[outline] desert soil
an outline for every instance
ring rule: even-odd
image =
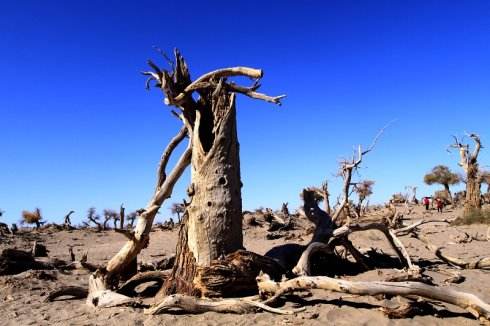
[[[390,299],[352,296],[315,290],[312,297],[306,298],[309,302],[305,311],[292,316],[282,316],[263,312],[243,315],[208,313],[195,315],[181,314],[169,314],[154,316],[143,315],[143,310],[126,307],[94,310],[85,305],[85,300],[61,300],[44,304],[43,299],[49,291],[64,285],[86,286],[89,274],[84,271],[75,271],[68,273],[49,271],[57,280],[43,280],[30,271],[17,275],[0,277],[0,325],[236,325],[353,325],[479,325],[471,315],[455,306],[437,305],[438,315],[419,316],[409,319],[388,319],[380,310],[380,306],[396,306],[398,298]],[[46,245],[49,251],[49,256],[69,261],[68,246],[73,246],[77,257],[87,250],[89,263],[104,264],[121,248],[125,241],[124,237],[112,231],[98,233],[91,230],[57,231],[30,231],[22,236],[1,238],[0,250],[7,248],[30,249],[34,239]],[[490,255],[490,241],[474,241],[460,242],[468,235],[484,239],[488,225],[452,226],[441,223],[422,225],[421,230],[435,245],[445,246],[444,253],[468,260]],[[467,278],[463,283],[447,285],[443,282],[450,276],[435,272],[427,272],[440,286],[448,286],[475,294],[490,303],[490,271],[474,270],[465,270],[460,273]],[[245,227],[245,247],[249,250],[263,254],[276,245],[287,243],[306,243],[310,238],[303,229],[290,231],[291,235],[288,239],[266,240],[267,227]],[[140,254],[140,261],[155,261],[174,252],[177,238],[177,231],[154,230],[151,234],[150,246]],[[375,231],[353,234],[352,239],[357,248],[372,247],[393,254],[382,234]],[[402,240],[414,261],[425,260],[437,264],[439,260],[416,239],[404,235]],[[414,221],[424,218],[450,219],[460,214],[460,210],[449,210],[440,215],[433,211],[427,213],[418,207],[409,217]],[[355,276],[341,276],[353,280],[382,280],[388,275],[393,275],[397,270],[384,269],[366,272]]]

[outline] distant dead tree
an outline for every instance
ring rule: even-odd
[[[370,180],[365,180],[354,184],[353,190],[357,193],[358,197],[358,203],[356,206],[357,215],[360,217],[362,214],[363,203],[373,192],[372,188],[375,183],[374,181]]]
[[[100,231],[102,230],[102,226],[100,222],[100,217],[96,212],[96,208],[94,207],[90,207],[87,212],[87,221],[84,221],[82,222],[84,226],[89,227],[90,227],[90,223],[92,223],[97,227],[97,231],[101,232]]]
[[[39,229],[41,225],[42,221],[42,217],[41,212],[39,208],[36,208],[34,212],[31,212],[26,210],[22,211],[22,218],[21,223],[31,224],[35,224],[36,225],[36,229]]]
[[[121,230],[124,229],[125,215],[125,209],[124,204],[121,204],[120,207],[119,218],[120,224],[120,228]]]
[[[405,188],[411,196],[411,202],[414,204],[418,204],[419,200],[418,202],[417,195],[417,191],[418,187],[416,186],[406,186]]]
[[[138,212],[134,211],[132,212],[131,212],[126,216],[128,221],[128,225],[130,229],[133,229],[135,219],[137,218],[137,213]]]
[[[461,182],[458,174],[452,172],[449,167],[442,165],[437,165],[428,173],[424,177],[424,181],[427,185],[440,184],[444,187],[444,189],[447,193],[451,202],[452,200],[452,194],[450,190],[450,185],[455,185]]]
[[[282,203],[281,209],[281,213],[282,213],[284,217],[289,217],[290,213],[289,212],[288,206],[288,202],[284,202],[286,203]]]
[[[173,215],[177,215],[177,220],[179,224],[181,221],[181,213],[182,215],[185,211],[185,205],[182,203],[173,203],[170,208],[171,212]]]
[[[64,219],[64,223],[65,227],[71,227],[71,221],[70,216],[76,211],[71,210],[68,214],[65,215]]]
[[[466,198],[464,208],[464,214],[467,215],[476,209],[481,209],[482,204],[481,201],[481,180],[479,177],[479,170],[478,157],[482,146],[480,138],[476,133],[466,134],[470,138],[474,141],[474,147],[472,152],[470,153],[470,144],[465,144],[455,136],[453,136],[455,142],[449,147],[458,149],[460,157],[459,165],[462,167],[466,175]]]
[[[358,146],[357,153],[354,153],[351,159],[345,159],[340,162],[340,165],[338,175],[343,178],[343,185],[341,195],[341,200],[332,216],[332,221],[336,224],[339,217],[342,216],[346,218],[346,222],[349,223],[350,221],[350,214],[349,210],[350,196],[353,191],[355,191],[350,188],[356,184],[356,183],[352,181],[353,173],[357,171],[359,167],[362,162],[364,156],[373,150],[384,131],[391,123],[391,122],[384,127],[378,133],[373,140],[372,144],[365,150],[362,149],[361,145]]]
[[[482,170],[479,174],[480,183],[482,184],[486,184],[487,186],[486,193],[489,194],[490,192],[490,171]]]
[[[103,230],[107,230],[108,228],[107,223],[112,220],[114,225],[114,229],[117,229],[117,222],[119,219],[119,215],[115,210],[109,209],[104,209],[103,212],[104,221],[102,226]]]

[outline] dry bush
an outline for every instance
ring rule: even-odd
[[[26,210],[22,211],[22,218],[21,223],[34,224],[36,224],[36,227],[39,227],[41,222],[42,218],[41,212],[39,208],[36,208],[34,212],[31,212]]]
[[[475,209],[455,220],[452,224],[457,225],[481,224],[490,224],[490,208],[485,208],[487,209]]]

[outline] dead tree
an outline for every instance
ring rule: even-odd
[[[163,71],[154,64],[149,62],[154,71],[147,73],[165,95],[165,102],[180,109],[179,116],[182,120],[191,139],[192,146],[191,183],[188,189],[188,195],[191,199],[184,214],[183,223],[178,242],[176,263],[162,293],[172,293],[177,292],[190,294],[198,291],[193,284],[199,268],[209,267],[213,260],[243,248],[242,227],[241,186],[239,156],[236,122],[235,94],[239,93],[255,98],[278,104],[283,96],[272,97],[256,92],[260,85],[257,81],[264,75],[261,70],[244,67],[239,67],[220,69],[203,75],[192,82],[186,62],[178,51],[175,51],[175,64],[172,71]],[[227,79],[236,76],[249,77],[255,81],[251,87],[240,86]],[[197,93],[198,99],[194,101],[193,93]]]
[[[182,222],[181,221],[181,214],[183,214],[185,210],[185,205],[182,203],[173,203],[170,208],[172,214],[176,214],[178,223]]]
[[[134,223],[135,219],[136,221],[137,214],[136,212],[132,212],[127,215],[127,218],[129,229],[133,229]]]
[[[293,269],[293,273],[297,275],[310,275],[310,259],[315,252],[320,251],[324,251],[328,253],[332,253],[335,247],[339,245],[344,247],[351,254],[355,261],[365,268],[368,268],[365,257],[355,248],[348,238],[348,235],[353,232],[364,231],[373,229],[382,232],[386,237],[388,241],[397,254],[402,264],[411,269],[415,270],[418,268],[413,265],[409,256],[405,248],[394,232],[390,230],[386,224],[381,223],[351,224],[349,216],[342,227],[338,218],[349,202],[349,197],[351,193],[352,179],[352,173],[356,171],[362,162],[363,157],[373,149],[382,133],[386,127],[385,126],[377,135],[368,149],[364,151],[359,145],[357,155],[350,160],[341,162],[340,175],[342,175],[344,181],[343,188],[343,198],[332,217],[318,207],[318,198],[315,188],[307,188],[303,190],[302,197],[304,202],[303,211],[307,218],[317,226],[309,244],[304,251],[296,265]]]
[[[65,228],[71,228],[71,221],[70,217],[74,212],[72,209],[66,216],[65,214],[64,220],[64,224]]]
[[[355,153],[352,158],[353,159],[347,160],[347,159],[340,162],[340,167],[338,175],[343,177],[343,186],[341,195],[342,199],[335,211],[332,217],[332,221],[335,223],[339,217],[343,212],[349,222],[350,219],[348,210],[349,202],[349,198],[352,191],[351,187],[355,185],[352,181],[353,174],[359,167],[362,162],[363,157],[367,154],[372,151],[380,137],[384,131],[390,124],[382,128],[379,132],[374,139],[372,143],[366,150],[362,150],[361,144],[358,146],[357,157]],[[343,211],[347,209],[347,212]]]
[[[418,202],[417,195],[417,191],[418,187],[416,186],[406,186],[405,189],[409,192],[407,193],[411,194],[411,198],[410,202],[413,204],[418,204],[419,200]]]
[[[288,202],[284,202],[286,203],[282,203],[281,210],[282,215],[283,213],[284,218],[288,218],[290,214],[289,211],[288,206]]]
[[[460,159],[459,166],[461,166],[465,172],[466,176],[466,198],[464,206],[464,214],[466,215],[476,209],[481,209],[481,180],[479,177],[479,172],[478,157],[482,146],[480,138],[477,134],[473,133],[467,135],[475,142],[474,148],[472,153],[470,153],[470,148],[469,144],[464,144],[454,136],[455,143],[450,146],[459,150]]]
[[[103,212],[104,220],[102,225],[102,229],[105,230],[109,229],[108,228],[107,223],[112,220],[114,225],[114,229],[118,228],[117,227],[117,222],[119,219],[118,213],[115,211],[111,209],[104,209]]]
[[[117,277],[148,243],[149,233],[154,217],[165,199],[169,198],[175,183],[187,166],[191,163],[191,183],[188,189],[188,194],[191,199],[184,214],[183,223],[179,235],[175,265],[162,290],[162,294],[175,292],[196,294],[196,290],[194,280],[199,270],[210,266],[212,261],[243,248],[242,233],[241,198],[241,186],[236,125],[235,94],[241,93],[250,97],[278,104],[283,96],[272,97],[256,92],[260,85],[258,81],[263,75],[261,70],[244,67],[239,67],[220,69],[203,75],[192,82],[187,65],[180,53],[176,50],[174,63],[171,71],[162,70],[152,62],[148,62],[153,71],[143,73],[149,76],[147,87],[153,81],[164,92],[166,104],[175,106],[179,112],[174,112],[185,125],[169,144],[162,156],[158,170],[156,191],[148,206],[140,216],[135,231],[125,233],[129,240],[123,248],[109,262],[106,268],[90,276],[88,303],[93,305],[105,295]],[[175,148],[188,135],[190,139],[189,145],[170,174],[165,172],[169,157]],[[234,76],[244,76],[255,80],[251,87],[240,86],[227,79]],[[193,96],[194,92],[198,94],[198,100]]]
[[[358,197],[358,203],[356,207],[356,212],[358,217],[361,217],[363,209],[363,204],[367,197],[368,198],[371,194],[372,196],[372,186],[373,186],[375,182],[371,180],[365,180],[354,184],[353,188],[356,193],[357,193]]]
[[[121,204],[120,208],[119,217],[120,227],[119,227],[121,230],[124,229],[125,215],[125,209],[124,204]]]
[[[84,226],[89,227],[90,227],[90,223],[93,223],[97,228],[97,230],[99,233],[102,229],[102,225],[100,222],[100,217],[96,212],[96,211],[95,207],[90,207],[87,213],[87,221],[84,221],[83,224]]]

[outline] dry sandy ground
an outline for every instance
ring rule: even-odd
[[[418,316],[412,319],[390,320],[376,307],[383,305],[394,305],[398,298],[388,300],[364,297],[355,297],[320,291],[315,291],[309,301],[306,311],[293,316],[282,316],[265,313],[239,315],[210,313],[195,315],[178,314],[172,315],[146,316],[141,309],[125,308],[114,308],[95,311],[86,306],[84,300],[67,300],[50,303],[42,303],[46,293],[62,285],[86,285],[88,277],[87,272],[75,271],[71,273],[50,272],[58,278],[54,281],[38,279],[28,272],[17,276],[0,276],[0,325],[231,325],[340,325],[476,325],[480,324],[467,313],[454,306],[438,306],[439,312],[438,316]],[[50,256],[69,261],[68,245],[73,245],[77,256],[88,249],[89,262],[103,264],[126,242],[121,235],[109,231],[100,233],[84,230],[54,232],[32,232],[27,239],[2,239],[0,249],[9,248],[29,249],[34,239],[42,241],[50,251]],[[422,227],[422,233],[427,235],[434,244],[447,247],[443,252],[466,259],[490,255],[490,241],[472,241],[468,243],[458,243],[458,240],[464,238],[464,231],[473,236],[477,234],[482,235],[486,232],[487,226],[482,225],[460,226],[456,227],[443,224],[429,224]],[[245,228],[245,245],[247,249],[262,254],[274,246],[288,242],[305,242],[309,240],[300,230],[291,232],[297,234],[294,240],[266,240],[266,227]],[[154,261],[174,252],[177,235],[175,231],[159,231],[152,231],[150,245],[141,255],[141,261]],[[450,286],[473,293],[490,303],[490,271],[468,270],[461,273],[467,278],[463,283]],[[388,253],[392,253],[382,235],[374,230],[352,236],[355,245],[360,248],[373,247],[379,248]],[[438,261],[418,240],[408,237],[401,237],[414,260],[424,259],[434,262]],[[346,278],[356,280],[379,280],[394,270],[377,270]],[[435,213],[427,214],[418,208],[410,217],[414,220],[422,218],[450,218],[460,213],[456,211],[448,211],[442,215]],[[443,280],[449,276],[433,272],[428,272],[438,284],[444,284]]]

